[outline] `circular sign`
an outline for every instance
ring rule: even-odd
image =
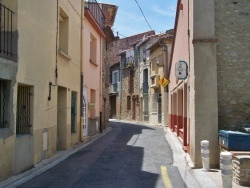
[[[175,74],[178,79],[186,79],[187,75],[188,75],[187,72],[187,67],[188,67],[186,62],[184,61],[180,61],[176,63],[175,66]]]

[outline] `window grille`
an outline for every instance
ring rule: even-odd
[[[6,81],[2,80],[0,80],[0,128],[5,128],[6,126],[7,119],[6,114],[7,103],[6,98],[6,91],[7,93],[6,88],[7,90],[6,85]]]
[[[26,134],[30,134],[31,130],[31,98],[32,94],[31,91],[32,87],[30,86],[19,85],[18,87],[17,106],[16,125],[16,133],[17,135]]]
[[[76,133],[76,120],[77,116],[76,118],[77,112],[77,94],[76,92],[72,92],[71,99],[71,133]]]

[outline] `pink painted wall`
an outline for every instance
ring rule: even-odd
[[[100,105],[101,83],[101,74],[100,74],[102,62],[101,53],[102,55],[101,43],[102,39],[100,36],[91,24],[87,19],[85,19],[83,33],[83,67],[84,81],[84,85],[88,90],[88,100],[90,103],[90,97],[91,97],[90,93],[90,89],[92,89],[96,90],[96,101],[95,112],[96,116],[99,116],[100,109],[101,103]],[[94,65],[94,64],[90,62],[90,38],[91,34],[94,36],[97,41],[97,48],[96,55],[97,53],[96,63],[98,64]]]
[[[188,92],[184,86],[187,80],[178,80],[175,75],[175,65],[178,61],[182,60],[187,62],[189,68],[189,49],[188,26],[188,1],[183,0],[179,3],[182,4],[178,6],[179,10],[178,19],[176,30],[176,34],[174,39],[175,41],[173,48],[172,60],[172,64],[170,72],[169,99],[169,124],[172,130],[172,131],[176,132],[178,136],[180,136],[183,140],[183,146],[186,147],[187,145],[187,133],[188,135],[187,126],[187,102],[188,102],[186,93],[184,96],[184,92]],[[182,11],[181,8],[179,8],[182,7]]]
[[[180,81],[182,80],[177,81],[175,74],[175,63],[179,61],[179,60],[183,60],[187,62],[189,68],[189,52],[188,48],[189,44],[188,37],[188,3],[186,0],[182,0],[181,2],[183,5],[183,10],[179,10],[178,21],[175,39],[175,44],[173,47],[172,67],[171,66],[170,78],[169,93],[173,92],[178,83],[182,82]],[[171,113],[172,115],[171,107],[171,99],[170,102],[169,109],[170,115]],[[173,115],[177,115],[175,114],[173,114]]]

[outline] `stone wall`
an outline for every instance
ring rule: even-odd
[[[146,32],[131,36],[120,39],[117,40],[111,43],[108,48],[107,53],[107,57],[109,61],[109,64],[112,65],[115,63],[119,62],[119,56],[116,56],[122,51],[131,48],[134,43],[142,39],[144,35],[147,36],[153,35],[156,33],[153,31],[149,31],[147,32]]]
[[[250,123],[250,51],[250,0],[226,0],[228,1],[215,0],[215,5],[216,38],[218,38],[217,51],[218,92],[219,129],[239,129],[243,123]]]
[[[250,185],[250,156],[248,155],[236,155],[238,156],[234,156],[233,161],[233,181],[237,184],[242,186],[246,186],[249,187]]]
[[[101,108],[102,112],[101,123],[102,129],[106,129],[109,125],[110,108],[109,93],[109,64],[107,59],[107,55],[106,42],[108,41],[103,41],[102,44],[103,55],[102,72],[102,106]]]
[[[120,119],[125,120],[129,120],[129,121],[133,120],[137,120],[138,122],[139,116],[139,103],[138,99],[139,77],[139,68],[137,67],[133,67],[134,75],[133,82],[133,91],[129,93],[129,89],[130,69],[123,69],[121,75],[122,76],[121,81],[121,90],[120,94],[121,98],[121,115]],[[131,106],[130,110],[127,109],[127,98],[129,95],[131,100],[130,102],[130,106]],[[135,104],[133,108],[133,101],[134,99]],[[133,112],[135,116],[133,119]]]

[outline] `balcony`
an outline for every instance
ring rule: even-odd
[[[143,94],[149,93],[148,92],[149,86],[148,82],[143,82],[142,85],[142,90]]]
[[[153,74],[150,78],[151,82],[151,88],[156,89],[160,88],[159,87],[159,78],[160,76],[156,74],[154,76]]]
[[[14,61],[16,61],[16,50],[17,48],[15,31],[14,24],[14,12],[2,4],[0,2],[0,23],[1,27],[0,36],[0,57]]]
[[[104,13],[103,14],[102,10],[96,0],[89,0],[85,1],[85,8],[87,8],[99,26],[103,31],[105,27],[105,21],[106,19]]]
[[[119,82],[117,83],[111,84],[110,87],[109,93],[111,94],[114,93],[112,94],[117,93],[119,92],[119,88],[120,84]]]

